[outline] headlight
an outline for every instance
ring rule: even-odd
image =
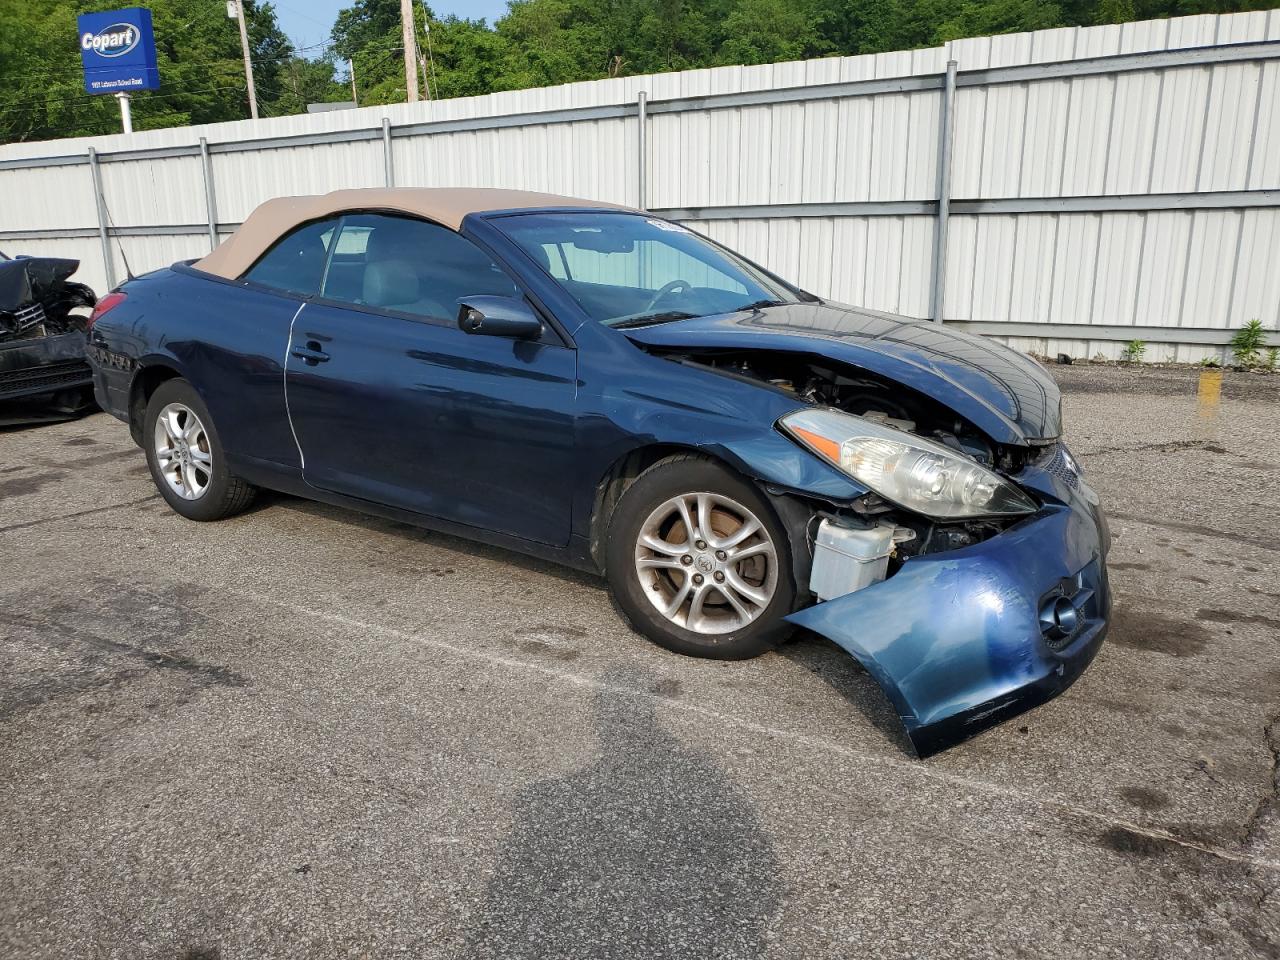
[[[992,471],[939,444],[850,414],[828,409],[804,409],[783,417],[779,424],[800,443],[886,499],[901,506],[940,520],[1031,513],[1037,505],[1024,493]]]

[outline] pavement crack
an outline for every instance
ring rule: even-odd
[[[1145,443],[1130,445],[1118,445],[1090,450],[1077,451],[1081,457],[1090,457],[1114,453],[1175,452],[1190,449],[1207,449],[1211,452],[1226,452],[1217,442],[1205,439],[1193,439]]]
[[[12,524],[0,527],[0,534],[50,523],[82,517],[116,510],[138,505],[155,500],[154,494],[146,497],[100,507],[92,508],[76,512]]]
[[[1271,754],[1270,785],[1259,800],[1252,813],[1245,823],[1241,850],[1262,849],[1264,824],[1274,813],[1280,813],[1280,711],[1270,717],[1264,725],[1265,742]],[[1274,939],[1266,933],[1265,918],[1269,902],[1279,888],[1275,882],[1270,882],[1256,866],[1244,870],[1255,892],[1250,900],[1253,922],[1245,937],[1261,956],[1280,957],[1280,939]]]
[[[1227,541],[1237,545],[1245,545],[1268,552],[1280,552],[1280,546],[1274,538],[1266,538],[1237,533],[1188,522],[1157,519],[1149,515],[1141,515],[1129,513],[1119,510],[1106,510],[1107,515],[1110,519],[1139,523],[1144,525],[1183,532],[1206,538]]]
[[[95,650],[102,654],[119,656],[148,668],[174,671],[183,674],[201,684],[238,687],[247,685],[248,679],[240,673],[222,665],[207,663],[173,650],[148,649],[103,636],[91,630],[51,617],[41,619],[7,611],[0,615],[0,623],[36,632],[49,642],[65,646],[76,644]]]
[[[1280,711],[1268,718],[1264,726],[1264,738],[1271,755],[1270,785],[1259,800],[1251,814],[1244,824],[1242,848],[1248,849],[1259,841],[1263,824],[1272,810],[1280,812]]]

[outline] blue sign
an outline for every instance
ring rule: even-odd
[[[92,94],[121,93],[158,88],[160,84],[150,9],[134,7],[120,10],[80,15],[77,20],[79,44],[83,65],[85,90]]]

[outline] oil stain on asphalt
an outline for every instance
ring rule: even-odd
[[[1146,787],[1138,786],[1125,788],[1120,791],[1120,796],[1129,803],[1144,810],[1157,810],[1166,806],[1171,802],[1168,795],[1161,791]]]
[[[200,587],[180,586],[176,603],[162,602],[155,597],[124,584],[103,579],[89,582],[113,599],[107,615],[88,600],[66,599],[49,604],[43,596],[0,596],[0,628],[32,637],[32,641],[47,649],[61,651],[63,670],[42,675],[35,683],[0,682],[0,719],[26,713],[56,701],[68,701],[89,690],[115,688],[157,670],[172,675],[181,681],[174,705],[181,705],[193,691],[209,687],[244,687],[250,682],[244,674],[225,666],[200,660],[179,649],[198,624],[182,601],[200,592]]]
[[[39,492],[49,485],[66,478],[65,472],[59,471],[45,471],[24,476],[20,476],[0,482],[0,500],[12,497],[31,495]]]
[[[1101,833],[1100,844],[1106,848],[1128,856],[1147,857],[1159,856],[1175,851],[1179,848],[1179,844],[1171,840],[1146,834],[1123,826],[1115,826]]]
[[[582,654],[578,643],[586,637],[585,631],[570,627],[543,626],[517,630],[512,643],[522,652],[558,661],[570,661],[578,658]]]
[[[1200,654],[1210,638],[1208,631],[1198,623],[1134,607],[1126,603],[1114,607],[1112,624],[1108,636],[1109,643],[1179,657],[1189,657]]]

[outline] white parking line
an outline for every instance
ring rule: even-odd
[[[303,617],[315,618],[362,632],[380,634],[513,671],[537,674],[575,687],[627,696],[653,698],[676,711],[840,756],[862,763],[885,767],[908,776],[931,780],[977,793],[1053,808],[1086,820],[1224,860],[1280,873],[1280,861],[1256,857],[1215,845],[1186,840],[1158,828],[1144,826],[1055,797],[1024,792],[997,783],[965,777],[930,767],[927,763],[860,751],[840,743],[799,731],[775,727],[644,690],[612,684],[579,673],[425,637],[391,627],[250,592],[230,589],[226,590],[243,598],[288,610]],[[235,630],[233,625],[201,612],[202,616]]]

